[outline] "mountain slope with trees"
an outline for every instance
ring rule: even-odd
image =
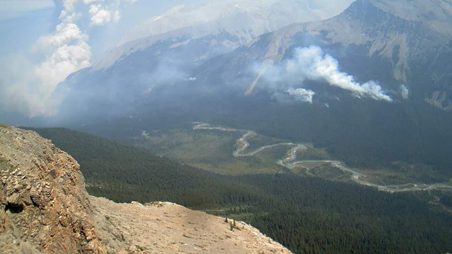
[[[35,129],[39,134],[52,140],[55,144],[74,156],[80,164],[86,179],[88,191],[93,195],[106,197],[120,202],[139,201],[144,203],[155,201],[171,201],[191,207],[208,211],[213,214],[233,217],[248,222],[296,253],[444,253],[452,250],[450,239],[452,232],[452,216],[434,207],[419,199],[425,193],[405,194],[391,194],[352,184],[337,183],[315,178],[304,178],[287,174],[271,175],[255,175],[236,177],[220,176],[176,163],[145,150],[126,146],[90,135],[65,129]]]

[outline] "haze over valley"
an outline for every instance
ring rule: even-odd
[[[452,229],[452,68],[452,1],[416,0],[221,0],[163,1],[127,0],[50,0],[25,1],[23,6],[12,0],[5,0],[0,10],[0,30],[6,39],[0,43],[0,128],[11,126],[33,130],[73,156],[80,164],[89,194],[119,202],[147,202],[167,201],[250,224],[294,253],[452,253],[449,234]]]

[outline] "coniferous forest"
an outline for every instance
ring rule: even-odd
[[[123,145],[87,134],[63,129],[33,129],[43,136],[52,140],[55,145],[72,155],[81,165],[81,170],[85,177],[87,190],[92,195],[106,197],[118,202],[138,201],[144,203],[156,201],[170,201],[195,209],[204,210],[215,215],[226,216],[246,221],[296,253],[446,253],[452,251],[452,215],[431,205],[422,199],[423,193],[399,193],[391,194],[352,184],[327,181],[319,178],[301,177],[289,174],[268,175],[222,176],[177,163],[165,158],[160,157],[149,151]]]

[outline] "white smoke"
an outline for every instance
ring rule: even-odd
[[[121,2],[134,3],[139,0],[112,0],[108,1],[104,0],[83,0],[84,5],[89,5],[90,22],[90,26],[102,26],[108,23],[113,22],[118,22],[121,17],[119,9]]]
[[[401,85],[400,88],[400,93],[403,99],[407,100],[409,97],[410,92],[407,86],[405,85]]]
[[[66,79],[68,75],[90,66],[92,54],[87,33],[82,31],[78,24],[83,16],[83,11],[77,11],[84,5],[89,5],[89,13],[92,26],[104,25],[110,22],[119,20],[120,14],[118,10],[121,0],[64,0],[59,18],[60,23],[56,27],[54,34],[43,36],[36,42],[29,54],[17,54],[0,59],[0,66],[3,70],[0,79],[0,110],[13,111],[33,117],[41,115],[49,116],[56,113],[60,98],[51,97],[58,84]],[[44,59],[36,62],[35,58]],[[123,0],[121,1],[134,2],[131,0]]]
[[[381,86],[375,81],[369,81],[363,84],[356,82],[354,77],[346,73],[340,71],[339,65],[338,61],[328,54],[325,54],[321,48],[317,46],[312,46],[304,48],[297,48],[295,49],[293,58],[278,66],[273,66],[267,70],[264,76],[271,89],[281,90],[285,88],[285,93],[292,95],[295,99],[299,99],[300,93],[304,96],[306,102],[312,103],[312,97],[316,93],[306,93],[307,89],[300,90],[295,88],[302,86],[305,80],[319,81],[323,81],[333,86],[352,92],[353,95],[362,98],[369,98],[383,101],[392,102],[392,98],[385,94]],[[259,74],[259,70],[255,71]],[[262,67],[257,69],[263,69]]]
[[[295,88],[289,88],[287,91],[288,94],[294,97],[297,101],[306,102],[312,104],[313,100],[313,96],[316,94],[313,91],[301,88],[293,89]]]
[[[34,48],[35,51],[42,52],[46,55],[47,59],[43,62],[34,68],[34,73],[40,80],[41,87],[44,92],[49,90],[49,97],[55,89],[59,82],[63,81],[68,75],[83,68],[89,67],[91,63],[91,50],[88,44],[88,36],[81,31],[77,25],[78,24],[73,23],[74,12],[68,12],[74,8],[70,5],[69,9],[64,10],[65,14],[61,24],[58,25],[54,34],[50,36],[45,36],[40,38]],[[32,114],[41,114],[41,112],[37,112]],[[49,98],[43,98],[44,101]]]
[[[87,5],[99,2],[104,2],[104,0],[83,0],[83,3]]]
[[[45,112],[49,106],[44,101],[43,97],[50,96],[41,85],[41,81],[33,72],[34,65],[30,61],[28,58],[20,54],[15,54],[0,59],[0,67],[2,70],[0,77],[0,111],[13,111],[34,116],[41,112]]]
[[[89,11],[89,12],[91,16],[91,21],[90,25],[93,26],[101,26],[110,22],[111,20],[111,13],[109,10],[103,9],[101,5],[91,5]]]
[[[18,111],[19,113],[26,114],[32,117],[40,115],[51,115],[56,113],[57,99],[51,97],[57,86],[61,82],[70,74],[83,68],[91,66],[91,50],[88,43],[89,37],[84,33],[80,29],[76,22],[80,18],[80,14],[76,11],[76,7],[78,0],[68,0],[63,2],[63,9],[59,15],[60,22],[57,26],[54,34],[41,37],[35,44],[32,49],[33,57],[41,56],[42,62],[34,63],[25,56],[19,56],[24,67],[20,69],[6,65],[3,61],[2,66],[12,73],[4,76],[0,83],[2,94],[7,98],[2,98],[2,106],[8,110]],[[13,72],[26,73],[26,75],[17,75]],[[13,59],[14,63],[19,60]]]
[[[102,4],[91,4],[89,9],[90,19],[90,26],[102,26],[108,23],[113,22],[117,22],[120,20],[121,16],[119,10],[118,11],[120,1],[114,1],[114,2],[108,5]],[[102,2],[104,1],[94,0],[84,0],[85,4],[89,3]]]
[[[381,87],[376,81],[371,81],[361,84],[355,81],[354,77],[339,70],[339,62],[331,56],[324,53],[320,47],[314,46],[305,48],[296,48],[294,58],[288,61],[286,68],[289,73],[298,74],[302,75],[306,79],[318,81],[325,81],[332,86],[338,87],[342,89],[350,91],[358,97],[368,97],[377,100],[382,100],[390,102],[393,100],[383,92]]]

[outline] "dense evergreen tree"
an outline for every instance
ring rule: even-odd
[[[122,145],[87,134],[61,129],[36,129],[39,134],[52,140],[56,145],[76,158],[86,179],[87,189],[93,195],[106,197],[119,202],[139,201],[143,202],[162,201],[172,201],[193,208],[206,210],[215,214],[229,216],[245,220],[296,253],[444,253],[452,251],[452,215],[444,213],[432,211],[427,203],[410,194],[390,194],[352,184],[332,182],[317,178],[304,178],[288,174],[230,177],[217,175],[172,161],[158,156],[149,151]],[[450,202],[450,198],[445,197],[445,203]]]

